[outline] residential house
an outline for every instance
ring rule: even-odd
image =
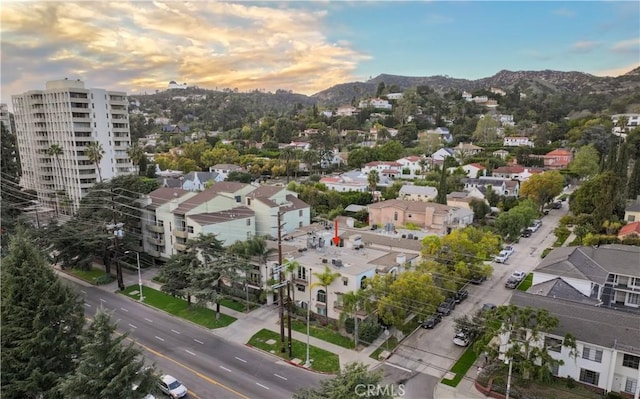
[[[484,202],[488,204],[482,192],[476,188],[471,188],[465,191],[457,192],[453,192],[447,195],[447,205],[451,207],[466,208],[472,211],[471,202],[475,200],[479,200]]]
[[[207,183],[212,184],[222,181],[217,173],[213,172],[190,172],[181,178],[182,182],[182,189],[188,191],[202,191],[206,188]]]
[[[289,144],[283,146],[301,150],[303,151],[307,151],[311,149],[311,145],[309,142],[297,141],[293,141]]]
[[[401,187],[398,195],[398,199],[412,201],[418,201],[427,202],[435,200],[438,194],[437,188],[429,186],[418,186],[410,184],[406,184]]]
[[[383,225],[387,223],[391,223],[396,226],[400,226],[410,223],[431,230],[441,233],[446,234],[452,229],[465,227],[473,222],[473,212],[462,208],[457,208],[435,203],[430,203],[393,199],[372,204],[368,206],[369,212],[369,219],[370,224]]]
[[[413,179],[421,175],[423,171],[426,166],[426,161],[424,158],[416,156],[408,156],[395,161],[401,165],[401,171],[400,178],[407,179]]]
[[[638,195],[635,201],[627,205],[625,209],[625,213],[624,218],[625,221],[630,222],[640,221],[640,195]]]
[[[473,101],[473,96],[472,94],[465,91],[463,91],[462,96],[461,96],[464,100],[469,102]]]
[[[503,90],[499,88],[497,88],[491,87],[490,89],[491,93],[496,94],[501,96],[505,96],[506,94],[507,93]]]
[[[453,172],[459,168],[463,169],[468,177],[473,178],[477,178],[485,175],[487,169],[483,165],[476,163],[470,163],[460,167],[456,167],[448,168],[448,172]]]
[[[279,212],[281,216],[282,232],[286,234],[310,224],[310,206],[298,198],[297,193],[290,191],[283,187],[264,185],[253,189],[246,197],[246,206],[255,211],[256,215],[255,235],[278,236],[278,229],[277,218]]]
[[[419,133],[418,136],[419,139],[425,136],[426,135],[436,135],[440,137],[440,139],[447,143],[449,143],[453,141],[453,136],[447,127],[437,127],[436,129],[428,130]]]
[[[387,172],[387,174],[391,173],[393,175],[399,175],[401,172],[402,164],[398,162],[392,161],[375,161],[365,164],[362,168],[362,172],[368,175],[372,170],[377,170],[379,174]]]
[[[632,222],[622,227],[619,231],[617,236],[620,240],[624,240],[626,238],[640,238],[640,221]]]
[[[515,126],[514,118],[513,115],[500,114],[497,118],[501,125],[502,126]]]
[[[361,178],[355,178],[355,179],[345,175],[335,176],[325,176],[321,178],[319,182],[326,185],[328,189],[340,192],[347,192],[351,191],[360,192],[367,192],[369,189],[369,184],[366,175],[360,173]]]
[[[496,168],[492,171],[492,176],[497,178],[501,178],[520,181],[523,182],[529,179],[532,175],[542,173],[545,171],[540,168],[530,167],[526,167],[519,165],[510,165]]]
[[[443,164],[444,160],[449,157],[454,157],[455,153],[453,149],[451,148],[442,148],[431,154],[432,163],[437,164]]]
[[[358,109],[356,107],[349,105],[344,105],[337,108],[336,115],[339,116],[352,116],[358,113]]]
[[[392,109],[392,105],[386,100],[379,98],[373,98],[369,99],[366,99],[359,102],[358,108],[362,109],[365,108],[383,109],[390,110]]]
[[[504,137],[503,142],[503,146],[508,147],[516,147],[523,146],[534,147],[534,145],[533,141],[530,141],[528,137],[522,136],[513,136],[511,137]]]
[[[343,157],[344,154],[341,154],[337,148],[335,148],[330,151],[321,152],[320,166],[324,169],[334,166],[338,165],[346,164],[348,160],[348,153],[346,157]]]
[[[454,152],[457,158],[462,158],[475,155],[483,151],[483,148],[475,145],[472,143],[460,143],[454,148]]]
[[[170,118],[164,117],[158,117],[154,119],[154,123],[157,125],[168,125],[170,121]]]
[[[217,164],[209,167],[209,172],[218,173],[217,181],[223,181],[227,179],[230,172],[236,171],[239,172],[243,172],[246,170],[242,167],[237,165],[231,164]]]
[[[640,334],[638,330],[639,314],[608,308],[597,307],[584,296],[565,284],[555,281],[546,287],[541,284],[531,286],[527,292],[515,290],[510,301],[511,305],[545,310],[558,320],[558,324],[550,331],[541,332],[539,340],[532,345],[547,348],[547,353],[554,359],[561,360],[562,364],[552,368],[552,374],[559,377],[572,379],[601,392],[617,392],[624,393],[629,397],[638,397],[640,373]],[[563,344],[564,338],[569,334],[574,337],[576,346],[575,351]],[[510,346],[509,337],[505,335],[501,337],[501,353]]]
[[[572,160],[573,156],[570,150],[564,149],[557,149],[550,152],[543,156],[545,168],[552,169],[563,169],[567,168],[569,164]]]
[[[168,89],[187,89],[188,86],[187,83],[184,83],[180,84],[175,82],[177,81],[170,81],[168,85]]]
[[[472,102],[473,101],[478,104],[483,104],[488,102],[489,100],[488,96],[476,96],[472,98]]]
[[[509,156],[509,152],[504,150],[497,150],[492,153],[493,156],[504,160],[505,159]]]
[[[167,133],[185,133],[189,131],[189,126],[185,125],[171,124],[166,124],[162,126],[162,132]]]
[[[399,92],[400,93],[389,93],[385,96],[390,100],[399,100],[403,97],[403,93]]]
[[[476,188],[485,195],[489,187],[497,194],[501,196],[511,196],[518,197],[519,193],[519,185],[517,181],[501,178],[486,176],[478,178],[464,178],[460,180],[464,184],[465,190]]]
[[[379,132],[379,128],[371,128],[369,132],[371,140],[373,140],[378,141],[383,139],[384,138],[378,136]],[[398,129],[392,128],[383,127],[382,129],[386,129],[389,135],[389,137],[393,137],[397,136],[398,133]]]
[[[636,127],[640,126],[640,114],[636,113],[628,113],[624,114],[617,114],[612,116],[611,119],[613,124],[612,133],[617,134],[624,134],[631,130],[636,128]],[[627,122],[625,127],[617,126],[619,125],[619,121],[622,117],[626,118]]]
[[[309,138],[318,134],[320,131],[321,130],[317,129],[308,128],[301,132],[300,131],[299,137],[305,137]]]

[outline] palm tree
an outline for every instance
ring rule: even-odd
[[[55,157],[58,169],[58,173],[60,181],[62,181],[62,170],[60,162],[60,156],[63,155],[63,150],[61,146],[57,144],[52,144],[47,151],[48,155]],[[58,191],[64,191],[64,186],[58,188],[58,190],[54,194],[56,198],[56,213],[58,213]]]
[[[290,165],[291,161],[295,158],[295,152],[294,148],[290,147],[286,147],[281,150],[280,155],[280,159],[284,161],[285,163],[285,167],[287,179],[287,183],[289,183],[291,174],[291,169]]]
[[[320,156],[317,150],[308,150],[303,153],[303,155],[302,159],[309,168],[312,173],[315,165],[316,166],[320,161]]]
[[[284,262],[284,266],[285,274],[288,274],[288,282],[292,288],[293,284],[294,273],[298,270],[300,266],[299,262],[291,260],[287,260]],[[295,302],[295,290],[290,291],[292,295],[291,301]]]
[[[369,184],[369,187],[371,191],[375,191],[375,190],[380,179],[379,178],[379,174],[377,170],[371,170],[368,175],[367,179]]]
[[[139,166],[142,158],[145,156],[143,148],[137,145],[133,145],[135,146],[131,146],[127,149],[127,153],[132,162],[133,165],[138,167],[137,173],[140,174],[140,170]]]
[[[624,116],[620,116],[616,124],[616,127],[620,128],[620,133],[623,134],[625,133],[627,129],[628,119],[627,117],[623,115]]]
[[[355,348],[358,347],[359,332],[358,327],[358,312],[362,310],[367,310],[367,294],[363,289],[356,291],[349,291],[342,296],[343,313],[341,315],[341,319],[347,316],[351,316],[354,320],[354,340]]]
[[[325,266],[325,269],[323,273],[313,273],[313,277],[314,275],[318,280],[318,282],[311,284],[310,289],[314,288],[316,286],[323,286],[325,294],[325,298],[328,298],[328,286],[332,284],[335,280],[341,276],[341,274],[337,272],[333,272],[328,266]],[[328,315],[328,310],[330,304],[326,303],[327,308],[325,313],[326,323],[328,324],[329,320]]]
[[[102,182],[101,172],[99,164],[103,158],[105,152],[100,142],[94,141],[87,145],[85,150],[85,154],[90,161],[94,162],[98,173],[99,178],[99,182]]]

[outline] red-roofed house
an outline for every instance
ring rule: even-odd
[[[399,174],[403,165],[400,163],[393,161],[373,161],[375,162],[370,162],[364,165],[362,169],[362,173],[368,174],[372,170],[376,170],[380,173],[387,170],[392,170]]]
[[[510,179],[515,180],[522,182],[528,180],[529,177],[534,174],[543,173],[544,171],[543,169],[531,167],[525,167],[521,165],[511,165],[499,167],[493,170],[492,175],[494,177],[498,177]]]
[[[473,178],[477,178],[482,176],[486,173],[486,169],[483,165],[476,163],[470,163],[472,164],[463,165],[462,168],[466,173],[468,177]]]
[[[544,167],[552,169],[562,169],[567,168],[569,164],[572,160],[572,154],[570,150],[564,149],[556,149],[544,155]]]
[[[401,164],[401,173],[400,177],[407,179],[413,179],[421,174],[423,170],[422,162],[423,158],[416,156],[408,156],[397,160],[397,163]]]
[[[638,222],[633,222],[626,225],[622,227],[618,233],[618,238],[622,240],[622,239],[636,237],[640,237],[640,221]]]

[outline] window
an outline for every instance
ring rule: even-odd
[[[626,300],[627,305],[640,305],[640,294],[628,293],[627,296],[627,302]]]
[[[634,222],[635,220],[635,215],[629,215],[628,217],[628,221],[630,222]]]
[[[640,364],[640,357],[629,354],[624,354],[623,361],[622,365],[629,368],[638,369]]]
[[[297,271],[298,279],[307,281],[307,269],[304,267],[299,267]]]
[[[365,289],[367,285],[367,280],[366,282],[367,277],[365,276],[364,275],[361,279],[360,283],[360,287],[361,289]]]
[[[394,212],[394,221],[397,221],[398,219],[398,212]]]
[[[559,365],[558,363],[554,363],[554,364],[550,366],[550,370],[552,375],[557,376],[559,375]]]
[[[560,339],[557,339],[552,337],[546,336],[545,339],[545,346],[548,351],[559,352],[557,353],[561,352],[562,342],[564,342]]]
[[[299,217],[302,217],[303,215],[303,210],[299,210]]]
[[[323,316],[326,316],[326,308],[322,307],[317,307],[317,311],[316,313]]]
[[[319,290],[317,294],[317,301],[326,304],[326,292],[323,290]]]
[[[602,359],[602,352],[603,351],[588,347],[584,346],[582,354],[582,358],[600,363],[601,363]]]
[[[246,225],[249,226],[251,225],[251,219],[246,219]]]
[[[301,220],[299,223],[299,228],[302,228],[303,227],[303,223]]]
[[[631,287],[640,287],[640,278],[632,277],[630,278],[629,279],[628,286]]]
[[[598,385],[599,379],[599,373],[589,370],[585,369],[581,369],[580,374],[579,381],[589,384],[594,385]]]
[[[629,393],[633,394],[636,392],[637,384],[637,380],[629,377],[627,377],[624,389],[624,391]]]
[[[343,286],[348,286],[348,278],[343,278]]]
[[[608,283],[612,283],[615,285],[619,284],[618,283],[618,275],[613,274],[609,274],[607,277],[607,281]]]
[[[187,229],[188,233],[194,233],[194,231],[193,226],[187,226]]]

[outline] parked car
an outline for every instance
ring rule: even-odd
[[[443,316],[447,316],[450,315],[453,308],[450,303],[446,302],[444,302],[440,304],[437,309],[437,313],[443,315]]]
[[[497,263],[506,263],[507,259],[508,259],[510,254],[506,251],[502,250],[498,255],[494,257],[494,261]]]
[[[470,282],[475,285],[478,285],[485,281],[486,281],[486,277],[478,275],[474,275],[471,279]]]
[[[561,209],[562,207],[562,202],[559,202],[557,201],[553,203],[552,206],[553,209]],[[563,199],[564,202],[567,199]]]
[[[531,230],[527,228],[528,229],[523,230],[522,234],[521,232],[521,237],[526,238],[530,237],[532,235],[532,231]]]
[[[455,293],[454,299],[455,303],[459,303],[466,299],[468,296],[468,291],[463,289],[462,289]]]
[[[184,398],[187,394],[187,388],[178,380],[174,377],[170,375],[163,375],[160,380],[159,384],[161,391],[165,394],[169,396],[173,399]]]
[[[519,281],[519,282],[523,280],[526,276],[526,273],[521,271],[514,271],[511,276],[511,278],[513,278]]]
[[[520,281],[512,277],[509,277],[505,284],[505,287],[511,289],[515,289],[518,285],[520,282]]]
[[[470,341],[466,334],[463,332],[457,332],[453,339],[453,342],[455,345],[465,347],[469,345]]]
[[[437,313],[433,315],[432,315],[426,319],[426,320],[421,323],[423,328],[427,329],[431,329],[435,327],[437,324],[441,322],[442,318],[441,314]]]
[[[507,255],[510,256],[515,252],[515,248],[511,245],[506,245],[501,252],[505,252],[509,254]]]
[[[494,304],[490,303],[486,303],[482,305],[481,312],[484,312],[493,310],[497,308],[498,307]]]

